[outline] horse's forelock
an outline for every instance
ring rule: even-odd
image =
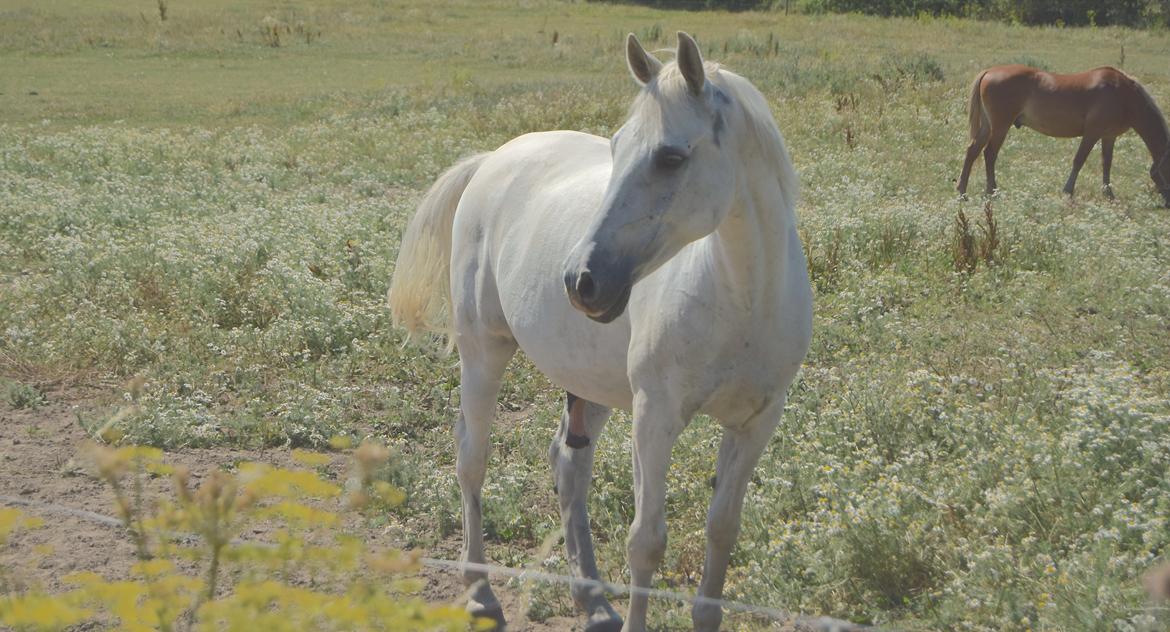
[[[676,60],[666,62],[654,81],[646,86],[647,90],[669,97],[685,98],[688,94],[686,80],[681,71]],[[707,80],[711,81],[718,76],[721,67],[717,62],[704,61],[704,68]]]
[[[767,101],[763,94],[746,79],[721,67],[719,63],[706,61],[704,67],[708,82],[741,108],[746,129],[740,131],[744,136],[757,145],[758,150],[770,170],[775,173],[784,197],[785,207],[794,210],[798,194],[798,179],[788,154],[783,136],[776,124]],[[644,107],[647,99],[654,99],[660,103],[677,103],[681,107],[688,107],[694,97],[689,92],[686,81],[676,61],[666,62],[653,81],[646,85],[631,109],[631,115],[638,109],[642,117],[662,117],[661,107]]]
[[[643,125],[665,125],[671,116],[668,112],[677,109],[684,112],[695,107],[684,76],[679,68],[676,59],[665,63],[663,67],[651,81],[644,85],[641,91],[630,107],[628,118],[637,117]],[[708,81],[712,81],[719,72],[718,64],[706,62],[705,67]]]

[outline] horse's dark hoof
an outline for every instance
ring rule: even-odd
[[[492,607],[475,609],[468,611],[473,619],[487,619],[494,622],[493,627],[486,629],[492,632],[505,632],[506,628],[506,623],[503,612],[501,607],[497,605]]]
[[[584,628],[585,632],[621,632],[623,621],[619,618],[610,618],[587,623],[586,627]]]

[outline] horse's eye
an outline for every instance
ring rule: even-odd
[[[684,153],[676,149],[663,149],[658,151],[655,157],[655,161],[658,166],[664,169],[670,170],[677,169],[687,160],[688,156]]]

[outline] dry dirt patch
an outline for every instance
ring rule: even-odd
[[[41,587],[53,593],[69,588],[61,579],[73,572],[94,571],[109,579],[126,578],[134,561],[134,547],[122,528],[102,522],[99,516],[113,516],[114,499],[106,484],[89,473],[80,454],[89,438],[77,418],[101,409],[102,392],[78,389],[47,394],[47,402],[38,408],[17,410],[0,403],[0,505],[13,506],[44,520],[44,527],[14,535],[8,546],[0,550],[0,565],[11,570],[17,588]],[[206,473],[241,462],[253,461],[286,467],[294,466],[289,450],[187,449],[166,453],[165,460],[170,464],[187,466],[192,471],[192,484],[197,486]],[[497,592],[503,603],[510,630],[540,632],[580,629],[580,622],[572,618],[552,618],[542,622],[527,621],[522,592],[497,585]],[[423,568],[423,597],[432,602],[460,601],[463,591],[459,578],[449,571]],[[344,528],[360,534],[370,547],[398,547],[402,544],[391,529],[373,528],[351,519]],[[432,558],[456,559],[460,544],[451,539],[424,553]],[[343,478],[348,467],[347,456],[338,454],[327,468],[330,473]],[[167,493],[168,481],[159,478],[150,482],[151,493]],[[245,536],[263,537],[263,528]],[[29,555],[34,549],[44,555]]]

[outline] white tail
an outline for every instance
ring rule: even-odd
[[[488,154],[484,153],[467,158],[459,162],[439,177],[421,201],[403,236],[388,297],[393,323],[406,329],[410,336],[423,332],[450,334],[453,328],[451,323],[449,279],[453,222],[458,203],[470,180]]]

